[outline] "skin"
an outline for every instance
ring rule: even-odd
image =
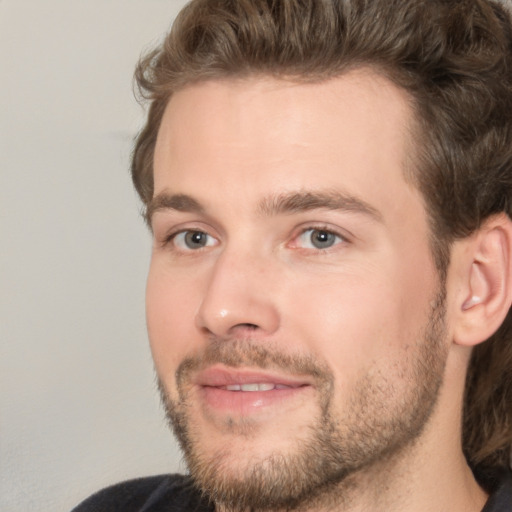
[[[412,145],[410,131],[412,116],[405,93],[369,70],[359,70],[323,83],[297,84],[264,77],[236,80],[211,81],[189,86],[174,94],[163,118],[155,153],[155,198],[149,209],[154,241],[147,291],[147,322],[156,369],[167,401],[181,413],[197,453],[206,461],[221,461],[222,473],[236,481],[255,465],[276,453],[285,457],[293,456],[319,424],[326,396],[331,392],[330,416],[341,437],[360,427],[361,418],[379,418],[379,424],[406,415],[415,407],[414,392],[421,384],[411,368],[418,359],[436,299],[443,290],[431,256],[427,218],[420,193],[404,179]],[[480,510],[486,498],[473,478],[460,450],[460,404],[469,349],[453,348],[455,286],[447,280],[447,305],[434,373],[442,382],[435,404],[412,439],[405,438],[389,457],[381,457],[354,471],[331,494],[345,497],[335,502],[344,510]],[[221,383],[280,381],[292,388],[271,394],[241,392],[226,399],[226,389],[216,390],[211,379]],[[312,362],[331,379],[316,378],[299,364],[279,365],[285,360]],[[302,507],[330,510],[331,501],[325,499]],[[258,360],[258,350],[280,356],[269,361]],[[318,232],[328,247],[314,246]],[[183,361],[201,361],[185,372]],[[210,360],[204,358],[213,345],[216,351]],[[360,389],[372,391],[366,403]],[[202,233],[195,244],[190,232]]]

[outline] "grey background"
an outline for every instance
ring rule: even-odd
[[[177,0],[0,0],[0,394],[0,511],[67,511],[96,489],[127,478],[180,470],[180,456],[164,421],[156,392],[144,321],[144,287],[151,242],[139,214],[140,206],[129,180],[128,165],[132,137],[140,127],[143,113],[132,97],[132,71],[141,51],[157,43],[184,1]]]

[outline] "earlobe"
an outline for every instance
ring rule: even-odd
[[[460,303],[457,314],[457,320],[454,327],[454,342],[459,345],[472,346],[482,342],[489,338],[499,327],[504,320],[511,306],[512,300],[512,222],[508,216],[504,214],[490,217],[474,235],[459,243],[466,243],[466,249],[458,254],[459,260],[452,263],[460,265],[468,270],[459,274],[463,284],[460,288]]]

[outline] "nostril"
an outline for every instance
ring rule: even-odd
[[[256,324],[244,322],[241,322],[234,325],[230,328],[228,333],[230,336],[241,337],[249,337],[256,336],[262,327]]]
[[[210,285],[200,303],[195,316],[195,324],[202,332],[220,337],[236,333],[240,336],[259,336],[268,335],[275,332],[279,324],[278,312],[270,297],[262,292],[258,297],[250,292],[245,292],[243,286],[234,287],[229,275],[225,280],[218,277],[218,281]]]
[[[237,327],[241,327],[250,330],[254,330],[258,329],[258,326],[256,324],[248,323],[241,323],[237,325]]]

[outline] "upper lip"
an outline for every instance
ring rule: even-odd
[[[197,373],[194,379],[194,383],[200,386],[207,387],[220,387],[238,384],[251,384],[256,383],[261,384],[265,383],[285,386],[294,388],[312,384],[310,380],[302,376],[284,376],[276,373],[259,370],[236,368],[232,368],[220,365],[216,365],[207,368]]]

